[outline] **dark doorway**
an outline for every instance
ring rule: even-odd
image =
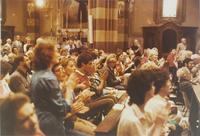
[[[168,29],[163,32],[162,43],[162,52],[165,53],[169,53],[171,50],[176,48],[177,38],[176,32],[174,30]]]

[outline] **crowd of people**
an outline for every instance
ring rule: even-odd
[[[128,94],[118,125],[116,134],[119,136],[159,136],[169,134],[180,133],[185,129],[189,129],[189,133],[196,131],[194,124],[198,118],[193,119],[193,113],[197,114],[199,109],[195,110],[189,107],[189,122],[185,117],[181,110],[177,107],[177,103],[170,96],[170,94],[175,94],[180,103],[184,93],[189,101],[190,105],[199,105],[194,100],[194,93],[192,85],[200,83],[200,54],[194,54],[187,49],[186,40],[183,38],[177,46],[177,49],[172,49],[168,56],[161,58],[157,48],[147,49],[143,49],[138,40],[135,40],[132,46],[125,51],[118,49],[116,53],[107,53],[102,50],[94,49],[82,44],[81,41],[75,38],[64,38],[61,43],[57,43],[47,38],[38,38],[35,45],[27,36],[25,44],[20,40],[20,36],[16,36],[16,40],[12,42],[11,39],[7,39],[5,44],[1,46],[1,65],[0,88],[0,130],[1,135],[50,135],[54,136],[57,135],[61,136],[70,135],[78,136],[87,135],[95,135],[94,131],[98,125],[107,115],[114,105],[118,102],[119,98],[115,96],[113,92],[109,93],[104,93],[105,88],[112,88],[115,90],[122,90]]]

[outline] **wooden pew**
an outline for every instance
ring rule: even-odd
[[[105,118],[97,127],[95,131],[96,136],[112,136],[116,135],[117,125],[119,121],[121,113],[123,109],[123,108],[121,109],[115,109],[113,108],[108,114]],[[122,104],[124,108],[124,101],[127,99],[128,95],[126,93],[122,95],[118,102],[118,104]]]

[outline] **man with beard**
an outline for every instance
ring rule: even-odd
[[[30,62],[31,62],[29,58],[26,56],[20,56],[15,59],[14,63],[16,66],[16,70],[12,73],[10,77],[10,81],[9,86],[11,90],[15,93],[21,92],[22,93],[29,95],[30,77],[29,79],[30,66]]]

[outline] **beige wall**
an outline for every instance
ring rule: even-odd
[[[15,34],[26,35],[26,0],[5,0],[6,2],[6,20],[5,25],[10,26],[15,26]],[[41,35],[50,34],[51,26],[55,28],[56,24],[57,13],[56,6],[57,0],[51,0],[51,7],[48,11],[42,10],[40,12],[40,33]],[[51,16],[52,14],[52,18],[51,20]]]
[[[25,4],[24,0],[6,0],[6,20],[5,25],[11,26],[15,26],[15,34],[26,34],[26,27],[25,16],[25,12],[23,11],[27,10],[25,8]]]
[[[133,13],[131,16],[131,17],[133,20],[131,21],[133,26],[132,29],[132,34],[137,36],[142,34],[142,26],[150,25],[154,24],[153,17],[153,7],[154,3],[153,1],[155,0],[135,0],[134,12]]]
[[[42,9],[40,12],[40,35],[50,35],[51,29],[52,28],[50,27],[55,28],[56,24],[56,22],[57,16],[56,16],[58,11],[57,10],[57,1],[55,0],[51,0],[49,7],[49,9],[45,10]]]
[[[132,37],[141,37],[142,35],[142,26],[152,25],[154,24],[153,17],[153,12],[154,0],[135,0],[133,14],[131,14],[131,20],[130,22],[132,27],[131,28],[131,33]],[[25,0],[6,0],[7,11],[6,16],[6,20],[5,25],[15,26],[15,32],[21,34],[26,34],[26,22],[25,20],[26,12]],[[51,25],[52,23],[52,26],[55,30],[56,24],[56,19],[58,11],[57,12],[56,5],[56,0],[51,0],[51,10],[48,11],[50,12],[46,12],[42,11],[40,15],[40,33],[41,35],[50,33]],[[183,25],[188,26],[197,26],[200,28],[200,15],[199,0],[185,0],[187,1],[186,10],[186,19]],[[51,11],[52,13],[52,22],[51,19]],[[200,36],[200,30],[198,32]]]
[[[198,26],[199,22],[199,0],[186,0],[186,19],[184,23],[181,25],[190,26]]]
[[[200,0],[198,6],[199,4],[199,8],[198,13],[199,13],[198,18],[198,28],[199,26],[197,37],[197,42],[196,49],[197,49],[196,52],[199,52],[197,50],[200,49]]]
[[[153,20],[153,14],[154,0],[135,0],[134,12],[131,16],[131,22],[134,27],[132,27],[132,32],[131,32],[134,38],[135,37],[142,36],[142,26],[154,25],[155,24]],[[184,23],[181,25],[190,26],[199,26],[200,28],[200,17],[199,17],[200,12],[199,7],[199,0],[186,0],[187,3],[186,8],[186,19]]]

